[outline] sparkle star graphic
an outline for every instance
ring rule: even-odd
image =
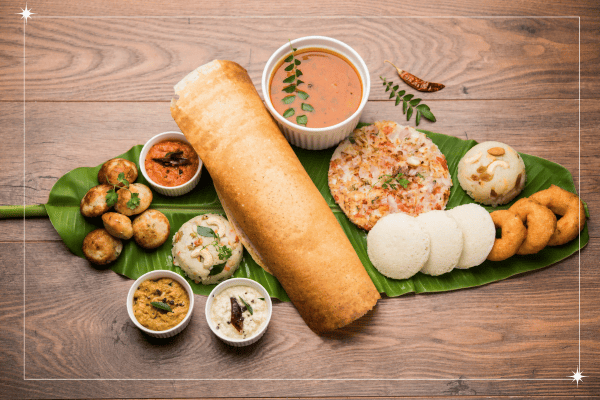
[[[579,382],[582,381],[582,378],[587,376],[583,376],[581,372],[579,370],[577,366],[577,371],[575,372],[571,371],[573,372],[573,375],[568,377],[573,378],[573,381],[576,381],[578,387]]]
[[[28,9],[26,3],[26,8],[21,10],[23,11],[20,13],[15,13],[18,15],[22,15],[22,17],[21,19],[25,18],[25,22],[27,23],[28,18],[30,18],[34,13],[31,12],[31,9]]]

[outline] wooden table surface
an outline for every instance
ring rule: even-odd
[[[197,296],[193,319],[183,333],[165,342],[147,338],[130,321],[123,303],[132,281],[109,270],[99,270],[69,252],[47,218],[0,220],[0,330],[0,398],[315,397],[358,396],[411,397],[591,396],[600,393],[600,312],[598,306],[600,235],[600,160],[598,156],[600,32],[598,1],[466,1],[438,0],[427,2],[306,0],[205,2],[173,1],[27,1],[34,14],[25,26],[19,15],[26,2],[0,1],[0,205],[46,203],[51,186],[65,173],[77,167],[97,165],[160,132],[178,129],[168,110],[174,84],[194,68],[216,58],[234,60],[246,68],[260,92],[260,79],[266,59],[286,40],[308,35],[329,35],[352,45],[367,62],[373,84],[363,121],[404,118],[378,84],[380,75],[395,77],[392,69],[382,61],[389,58],[419,76],[447,84],[445,89],[425,98],[439,121],[422,123],[421,128],[462,138],[502,141],[523,152],[552,160],[570,170],[592,217],[588,223],[591,241],[580,253],[552,266],[481,287],[445,293],[381,299],[375,310],[348,328],[320,337],[310,331],[290,303],[275,303],[272,324],[259,343],[243,350],[228,347],[213,337],[204,320],[205,297]],[[579,367],[586,377],[578,385],[568,377]],[[25,101],[23,72],[26,63]]]

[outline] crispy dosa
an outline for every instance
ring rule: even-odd
[[[251,255],[257,257],[277,278],[309,327],[317,333],[329,331],[342,327],[357,319],[373,308],[380,296],[330,208],[310,178],[265,107],[245,69],[233,62],[215,60],[196,69],[174,87],[179,98],[171,101],[171,113],[180,128],[197,152],[211,176],[220,198],[228,214],[251,244]]]

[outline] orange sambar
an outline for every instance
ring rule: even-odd
[[[193,148],[188,144],[180,141],[170,140],[166,140],[153,145],[148,152],[145,159],[145,167],[148,177],[154,182],[160,185],[170,187],[178,186],[190,181],[197,171],[199,164],[199,158]],[[182,157],[186,158],[190,163],[186,165],[172,166],[166,166],[152,159],[156,158],[166,158],[168,153],[173,153],[178,151],[183,151]]]
[[[297,92],[287,93],[282,90],[290,84],[282,81],[294,74],[296,70],[284,71],[290,64],[283,61],[276,67],[270,83],[270,97],[275,110],[281,115],[290,108],[294,108],[294,114],[286,119],[295,124],[297,116],[307,115],[307,128],[321,128],[335,125],[349,118],[358,108],[362,99],[362,83],[359,75],[354,66],[342,56],[329,50],[316,48],[301,49],[295,53],[295,57],[302,63],[296,67],[302,73],[298,78],[304,82],[297,86],[297,90],[305,91],[309,96],[306,100],[298,97]],[[291,94],[296,96],[293,102],[287,104],[282,100]],[[314,107],[314,111],[306,111],[302,109],[302,102]],[[283,57],[284,61],[291,53]]]

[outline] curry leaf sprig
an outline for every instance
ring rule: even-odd
[[[122,171],[118,176],[118,182],[122,184],[122,187],[127,189],[130,192],[131,196],[130,200],[125,204],[129,209],[134,210],[140,203],[139,193],[135,192],[132,192],[129,188],[130,183],[125,177],[124,173]],[[106,202],[109,207],[111,207],[118,202],[118,195],[116,189],[119,185],[112,184],[113,187],[107,193],[105,197]]]
[[[297,49],[292,46],[290,41],[290,46],[292,50],[292,54],[283,61],[290,64],[285,67],[285,71],[292,73],[282,81],[288,85],[281,90],[290,94],[282,99],[284,104],[292,104],[298,96],[302,100],[308,99],[309,95],[304,91],[298,89],[298,86],[305,82],[298,78],[303,75],[302,71],[298,67],[302,62],[294,56]],[[296,116],[296,122],[300,125],[306,126],[308,119],[306,114]],[[283,116],[284,118],[288,118],[294,116],[296,112],[294,107],[291,107],[284,111]],[[314,108],[308,103],[301,103],[301,110],[308,112],[314,112]]]
[[[421,98],[413,98],[414,94],[406,94],[405,90],[398,91],[400,85],[394,85],[392,81],[388,81],[385,77],[380,76],[386,89],[385,92],[391,91],[389,99],[396,97],[395,106],[398,106],[402,101],[403,105],[403,114],[407,114],[407,121],[409,121],[415,109],[416,111],[416,126],[418,126],[420,122],[421,116],[433,122],[437,121],[435,117],[428,106],[421,102]]]

